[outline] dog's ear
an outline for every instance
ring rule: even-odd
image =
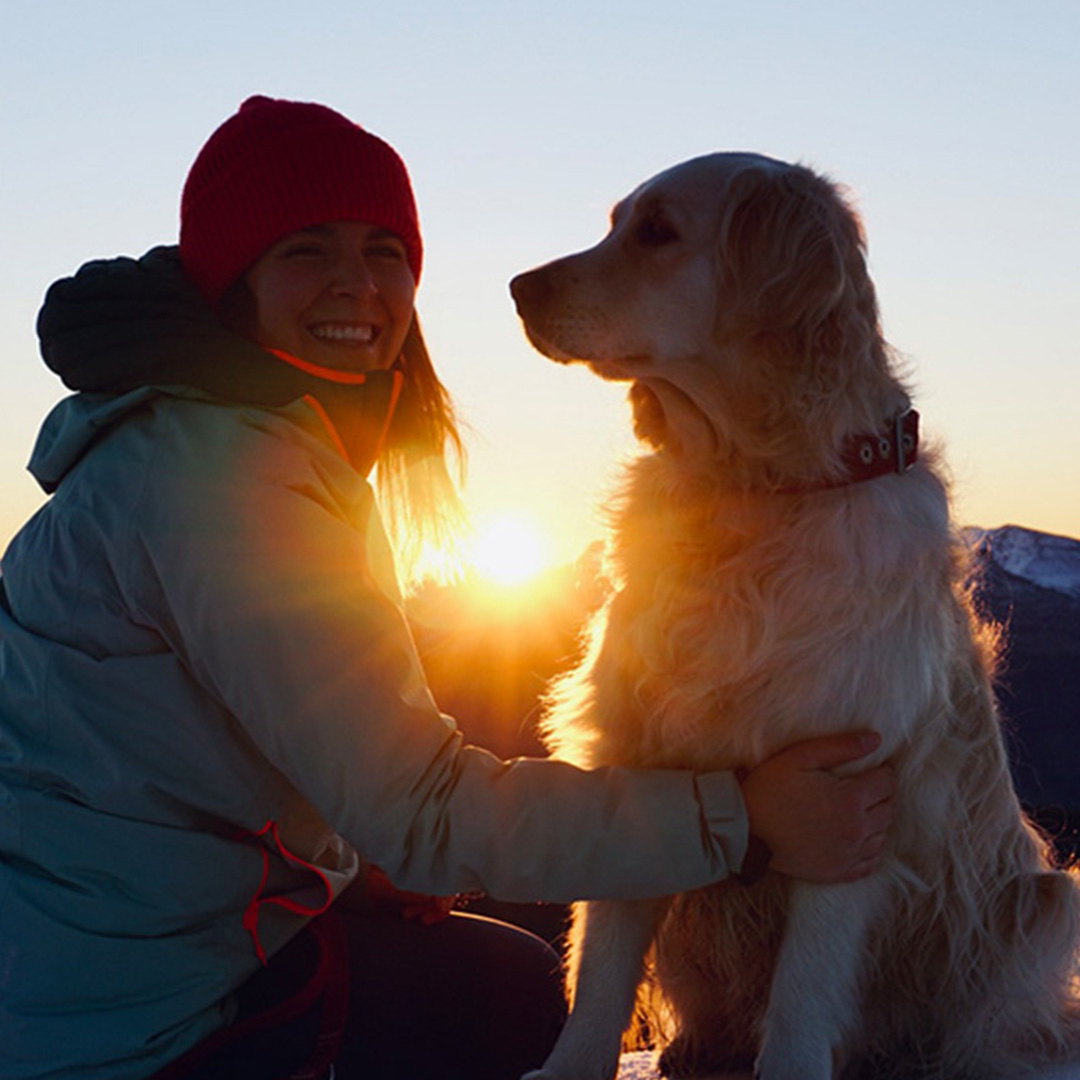
[[[721,281],[731,319],[724,319],[728,333],[782,335],[800,331],[813,332],[845,298],[852,269],[865,271],[861,225],[836,188],[826,179],[799,165],[778,170],[753,167],[738,173],[729,184],[718,238]]]
[[[667,440],[667,422],[663,407],[654,391],[636,381],[631,384],[628,395],[633,414],[633,429],[636,437],[660,450]]]

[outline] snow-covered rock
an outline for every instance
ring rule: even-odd
[[[982,558],[988,559],[1008,574],[1044,588],[1056,591],[1080,600],[1080,540],[1039,532],[1013,525],[1007,525],[993,530],[968,529],[968,538]]]
[[[991,530],[969,529],[966,536],[976,555],[975,595],[979,609],[1002,627],[1003,637],[996,687],[1012,761],[1014,779],[1022,800],[1056,839],[1064,855],[1080,854],[1080,541],[1011,525]]]

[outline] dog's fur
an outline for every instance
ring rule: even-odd
[[[563,1036],[536,1080],[603,1080],[613,1075],[648,947],[655,946],[654,978],[675,1028],[661,1066],[679,1078],[755,1065],[761,1080],[897,1075],[978,1080],[1009,1077],[1069,1053],[1077,1041],[1078,890],[1072,873],[1055,868],[1049,846],[1023,816],[1012,787],[991,688],[994,640],[965,600],[965,557],[951,522],[939,455],[924,446],[910,471],[843,486],[845,437],[880,431],[911,402],[882,336],[859,220],[835,186],[809,169],[750,154],[715,154],[676,166],[642,185],[614,209],[610,233],[599,245],[516,278],[511,287],[530,340],[558,361],[583,361],[604,378],[630,380],[637,432],[653,449],[631,462],[609,542],[615,592],[593,626],[586,658],[553,692],[548,726],[554,752],[584,765],[615,764],[717,770],[751,767],[786,745],[808,737],[873,726],[884,738],[876,759],[895,763],[899,787],[887,854],[877,872],[850,885],[812,886],[770,874],[751,888],[727,883],[667,901],[590,903],[579,910],[571,959],[574,1009]]]

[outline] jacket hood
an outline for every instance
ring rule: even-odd
[[[156,247],[139,259],[123,257],[86,263],[74,276],[56,281],[47,292],[37,323],[41,352],[47,366],[72,390],[117,393],[148,385],[193,386],[226,399],[281,405],[311,390],[303,374],[272,360],[260,346],[225,329],[215,312],[181,270],[177,247]]]
[[[390,421],[402,376],[392,371],[368,372],[361,383],[341,387],[293,364],[228,330],[182,270],[177,248],[161,246],[138,259],[123,257],[86,263],[74,276],[57,281],[48,290],[37,323],[41,352],[47,366],[78,394],[57,406],[45,421],[31,459],[30,471],[47,492],[54,491],[65,474],[107,428],[162,391],[181,396],[207,396],[229,402],[278,408],[304,397],[346,399],[356,429],[372,433],[352,463],[363,474],[370,468]]]

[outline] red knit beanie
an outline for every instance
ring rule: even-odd
[[[213,305],[275,241],[293,231],[332,221],[362,221],[390,230],[403,241],[414,278],[419,281],[422,264],[422,244],[415,201],[406,167],[392,147],[342,115],[322,105],[253,96],[212,134],[190,169],[181,198],[180,255],[185,272]]]

